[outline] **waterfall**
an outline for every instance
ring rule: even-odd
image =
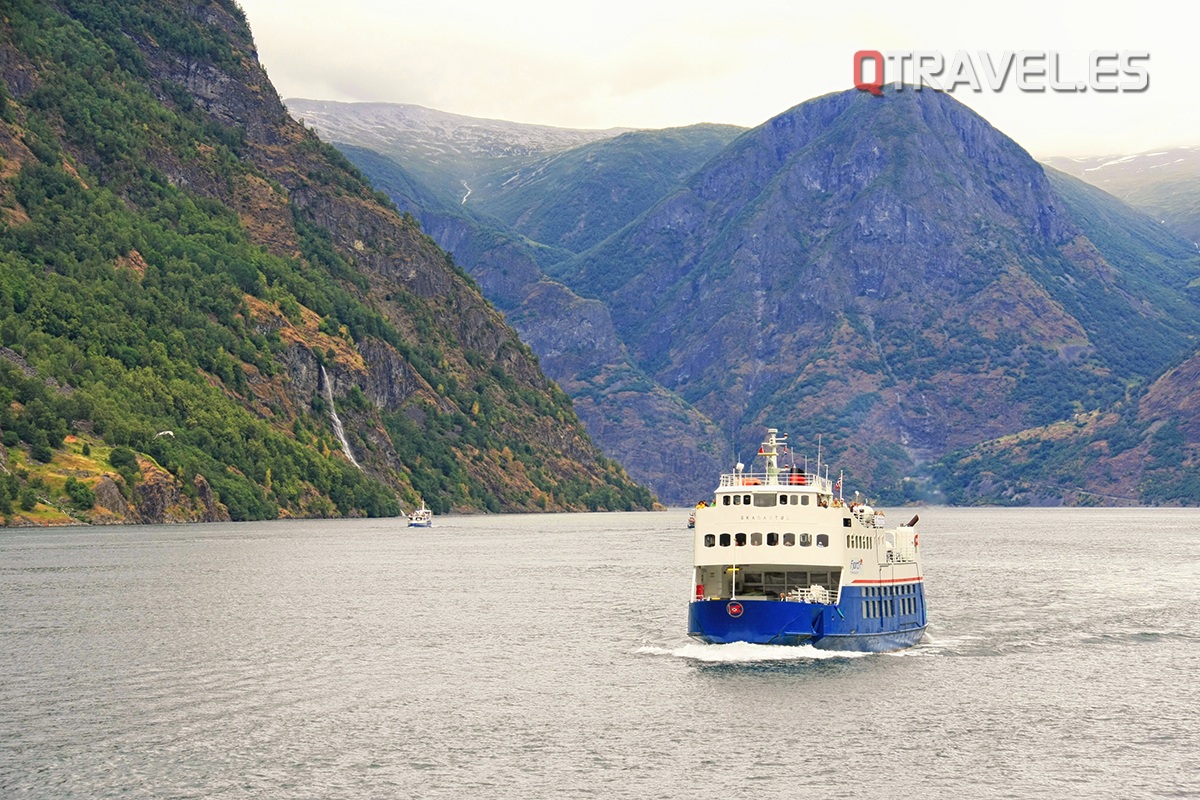
[[[329,380],[324,366],[320,364],[320,378],[325,390],[325,398],[328,404],[330,417],[334,432],[341,444],[345,455],[354,466],[362,470],[361,464],[355,459],[345,434],[344,429],[335,409],[331,383]]]

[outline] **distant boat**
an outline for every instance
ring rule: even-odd
[[[427,528],[432,526],[432,511],[426,507],[423,501],[420,508],[415,509],[409,519],[409,527],[422,527]]]

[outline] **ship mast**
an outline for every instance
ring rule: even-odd
[[[766,460],[767,484],[775,484],[779,470],[778,465],[779,445],[787,441],[788,434],[778,435],[778,429],[769,428],[766,439],[760,447],[758,455]]]

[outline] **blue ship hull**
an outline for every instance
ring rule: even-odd
[[[923,637],[926,626],[923,593],[911,614],[869,618],[864,615],[863,595],[846,589],[838,606],[759,599],[730,599],[692,601],[689,607],[689,635],[708,643],[742,642],[783,645],[810,645],[820,649],[865,652],[889,652],[916,645]]]

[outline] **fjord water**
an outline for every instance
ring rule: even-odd
[[[0,795],[7,797],[303,798],[768,797],[1200,797],[1200,512],[1194,510],[932,509],[919,511],[931,627],[925,643],[897,655],[835,655],[804,648],[694,644],[684,635],[691,555],[685,512],[438,518],[431,530],[411,531],[389,519],[0,532]]]

